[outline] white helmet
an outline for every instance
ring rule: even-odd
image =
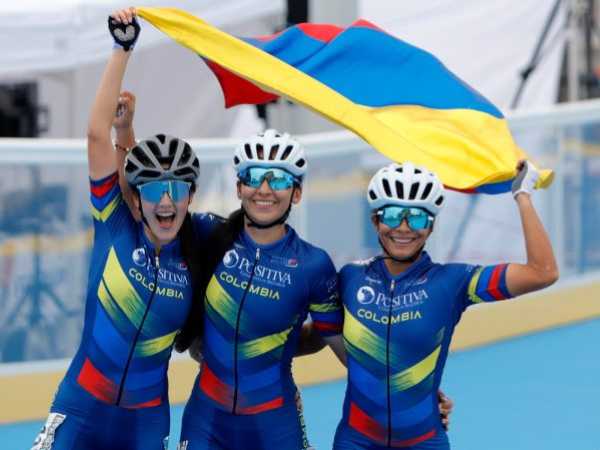
[[[302,178],[306,171],[307,163],[303,149],[301,145],[287,133],[280,134],[279,132],[273,129],[268,129],[263,133],[259,133],[246,139],[239,144],[235,151],[233,159],[235,169],[238,173],[250,167],[274,167],[284,169],[300,179]]]
[[[409,207],[420,207],[425,209],[435,216],[439,213],[443,205],[444,199],[444,187],[436,175],[423,167],[416,166],[409,161],[402,164],[393,163],[378,170],[369,183],[367,196],[370,208],[375,210],[387,205],[395,205]]]

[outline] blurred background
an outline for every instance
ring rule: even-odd
[[[600,355],[596,345],[600,338],[600,104],[600,19],[600,5],[594,0],[269,0],[148,0],[138,5],[179,7],[237,36],[270,34],[292,24],[309,21],[349,25],[360,16],[400,38],[436,54],[450,69],[506,112],[515,139],[539,166],[555,169],[556,178],[550,189],[537,193],[534,200],[553,242],[562,278],[551,290],[508,305],[483,306],[468,312],[457,332],[443,385],[457,405],[450,437],[456,449],[559,449],[598,450],[600,438],[589,430],[598,429]],[[0,3],[0,400],[0,441],[4,450],[29,448],[46,413],[54,390],[78,345],[81,331],[91,237],[85,144],[88,112],[112,43],[106,29],[106,17],[112,10],[129,5],[113,0],[24,0]],[[221,89],[210,71],[190,52],[142,22],[142,33],[130,63],[123,87],[137,94],[136,130],[139,137],[162,132],[190,139],[202,162],[201,182],[194,209],[225,214],[237,207],[231,153],[238,138],[271,126],[295,134],[306,145],[311,167],[302,204],[292,212],[292,223],[304,238],[328,250],[338,265],[377,253],[379,247],[371,231],[364,192],[371,174],[387,161],[360,139],[285,99],[262,107],[242,106],[225,111]],[[438,261],[482,263],[525,260],[519,216],[510,195],[487,196],[451,193],[428,249]],[[345,375],[326,351],[316,356],[298,359],[295,373],[304,390],[309,436],[317,448],[329,448],[341,409]],[[181,355],[172,363],[172,401],[177,405],[186,400],[196,367]],[[175,406],[172,441],[176,441],[180,407]]]

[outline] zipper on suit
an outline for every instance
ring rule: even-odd
[[[251,271],[249,280],[242,296],[238,310],[236,321],[234,344],[234,391],[232,411],[233,415],[237,414],[238,388],[239,379],[238,368],[238,350],[239,330],[243,306],[254,277],[255,269],[260,257],[260,248],[257,248],[256,251],[254,263]]]

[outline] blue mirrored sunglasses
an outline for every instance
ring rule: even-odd
[[[293,187],[295,183],[299,183],[298,179],[288,172],[282,169],[276,168],[251,167],[239,172],[238,176],[239,180],[245,185],[252,188],[259,188],[266,179],[271,189],[276,191],[289,189]]]
[[[145,201],[153,203],[160,203],[162,196],[166,193],[170,197],[172,201],[176,203],[189,197],[191,187],[191,183],[179,180],[162,180],[160,181],[153,181],[141,184],[138,188],[140,195]]]
[[[414,231],[426,229],[430,227],[434,220],[433,216],[423,209],[417,208],[411,208],[396,206],[386,206],[377,211],[376,214],[379,218],[380,222],[391,228],[395,228],[399,227],[405,218],[410,229]]]

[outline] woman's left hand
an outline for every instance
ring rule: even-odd
[[[133,119],[135,114],[136,98],[134,94],[128,91],[122,91],[119,97],[117,109],[113,122],[113,126],[117,131],[120,130],[129,129],[133,127]]]
[[[438,390],[438,405],[443,426],[444,426],[445,430],[449,430],[450,419],[450,415],[452,412],[454,405],[452,400],[448,397],[440,390]]]

